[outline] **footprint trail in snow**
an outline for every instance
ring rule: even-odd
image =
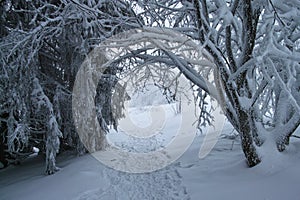
[[[190,200],[190,198],[185,187],[182,184],[181,177],[178,171],[172,165],[161,170],[155,172],[140,174],[134,174],[126,173],[114,170],[115,169],[105,168],[103,173],[105,178],[109,184],[108,188],[103,188],[96,190],[86,192],[77,199],[80,200],[144,200]]]

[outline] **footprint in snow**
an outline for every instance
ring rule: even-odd
[[[138,174],[134,174],[117,171],[109,168],[105,168],[103,173],[105,179],[110,183],[108,188],[85,192],[78,200],[92,200],[97,199],[96,197],[101,200],[161,200],[190,200],[190,198],[185,187],[182,185],[181,176],[177,170],[171,166],[161,170],[149,173]]]

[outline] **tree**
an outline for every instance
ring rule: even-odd
[[[3,158],[3,149],[14,159],[30,154],[34,146],[39,147],[46,157],[46,174],[52,174],[58,169],[55,164],[56,153],[67,146],[76,149],[80,154],[86,151],[75,131],[71,109],[72,97],[71,93],[77,72],[86,55],[101,41],[118,32],[139,26],[140,22],[126,2],[119,0],[110,1],[106,0],[96,1],[92,0],[86,1],[69,0],[65,1],[55,0],[23,1],[7,0],[1,2],[0,74],[1,90],[0,103],[1,129],[1,152],[1,163]],[[101,95],[111,95],[109,93]]]
[[[273,145],[274,150],[283,151],[288,144],[289,139],[300,123],[299,72],[300,53],[299,44],[300,39],[299,34],[300,22],[297,18],[300,6],[297,1],[292,1],[281,2],[269,0],[263,1],[237,0],[220,1],[192,0],[177,1],[173,0],[151,1],[134,1],[134,5],[140,7],[140,16],[146,20],[146,25],[153,26],[167,27],[186,35],[199,43],[199,45],[211,55],[214,66],[209,66],[214,77],[213,81],[206,79],[215,86],[209,89],[200,81],[206,78],[202,70],[183,60],[180,56],[164,52],[167,57],[177,66],[188,79],[219,102],[227,118],[240,135],[242,143],[242,148],[249,166],[254,166],[262,160],[265,155],[257,153],[257,147],[262,147],[268,143]],[[161,60],[158,56],[157,63]]]

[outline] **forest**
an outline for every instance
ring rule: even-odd
[[[124,92],[125,84],[121,82],[125,74],[130,74],[130,79],[135,80],[134,88],[143,88],[146,82],[152,80],[170,102],[179,101],[180,97],[176,83],[179,77],[187,78],[195,95],[195,105],[201,110],[197,117],[198,128],[212,124],[215,119],[212,113],[213,109],[207,105],[212,101],[216,101],[227,119],[239,136],[244,157],[249,168],[258,165],[264,158],[260,150],[267,147],[268,157],[286,150],[300,123],[300,2],[296,0],[156,0],[40,0],[31,1],[2,0],[0,4],[0,151],[0,161],[3,167],[20,162],[31,154],[36,147],[45,159],[45,173],[50,175],[58,171],[56,164],[57,155],[65,151],[72,151],[82,155],[88,152],[101,151],[106,147],[106,135],[112,125],[117,130],[118,122],[123,116],[124,102],[131,98]],[[85,63],[87,58],[99,65],[107,64],[100,74],[93,71],[82,79],[88,82],[77,82],[77,77],[81,75],[80,67]],[[98,44],[106,45],[112,48],[134,46],[134,49],[128,48],[120,53],[117,59],[109,60],[109,52],[100,59],[92,53],[99,48],[105,47]],[[89,138],[80,138],[78,132],[81,126],[92,127],[94,123],[98,123],[96,136],[92,131],[84,129]],[[95,114],[86,121],[75,121],[86,118],[87,109],[95,109]],[[188,47],[196,49],[195,54],[184,51]],[[84,87],[79,94],[74,88]],[[145,43],[139,46],[136,42]],[[113,100],[117,94],[117,102]],[[80,108],[74,111],[73,107]]]

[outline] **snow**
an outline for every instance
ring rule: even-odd
[[[298,153],[294,152],[287,152],[273,156],[255,167],[251,168],[247,168],[240,146],[240,142],[235,142],[233,150],[229,150],[229,141],[220,139],[218,144],[210,154],[204,160],[199,160],[194,156],[193,160],[190,157],[188,162],[185,158],[189,158],[183,156],[183,163],[188,167],[183,167],[179,171],[184,178],[184,182],[183,183],[188,189],[191,199],[215,199],[270,199],[274,200],[279,199],[296,199],[300,193],[297,188],[300,182],[297,170],[300,166],[299,153],[299,142],[294,141],[294,142],[291,146],[292,149],[298,148]],[[191,148],[187,154],[194,155],[199,150]]]
[[[252,168],[247,167],[240,145],[239,137],[233,137],[234,133],[230,124],[226,123],[223,129],[221,136],[212,150],[206,157],[199,159],[199,150],[205,138],[205,134],[196,136],[192,144],[181,157],[170,165],[160,170],[150,173],[134,174],[117,171],[103,165],[91,155],[86,155],[79,157],[67,152],[57,156],[57,165],[61,170],[50,176],[43,175],[44,165],[43,156],[32,156],[17,166],[10,166],[0,171],[0,200],[50,200],[57,199],[92,200],[101,199],[105,200],[150,199],[176,199],[180,200],[189,199],[193,200],[204,199],[268,199],[272,200],[287,199],[295,199],[299,197],[300,174],[298,173],[300,165],[300,139],[292,138],[291,143],[285,152],[276,154],[266,152],[271,149],[267,144],[265,149],[260,149],[260,154],[265,156],[262,163]],[[121,139],[117,140],[116,132],[111,132],[108,137],[113,141],[123,144],[124,148],[133,147],[135,141],[127,138],[121,134]],[[148,151],[157,148],[156,144],[164,145],[164,139],[169,140],[171,135],[164,137],[160,135],[162,142],[140,145],[134,150],[142,151],[144,147]],[[131,114],[139,111],[140,119],[148,120],[149,108],[131,108]],[[174,121],[178,115],[169,115],[171,105],[162,105],[167,112],[168,120]],[[164,126],[168,129],[172,128]]]
[[[107,137],[110,142],[117,146],[131,151],[140,152],[154,151],[163,147],[167,145],[172,139],[177,134],[174,134],[179,127],[181,119],[181,116],[175,114],[175,110],[176,104],[167,104],[163,106],[156,106],[134,107],[129,110],[128,114],[130,119],[125,118],[120,121],[120,127],[118,130],[118,132],[113,129],[111,129]],[[159,119],[165,118],[165,121],[157,121],[158,114],[162,114],[166,115]]]

